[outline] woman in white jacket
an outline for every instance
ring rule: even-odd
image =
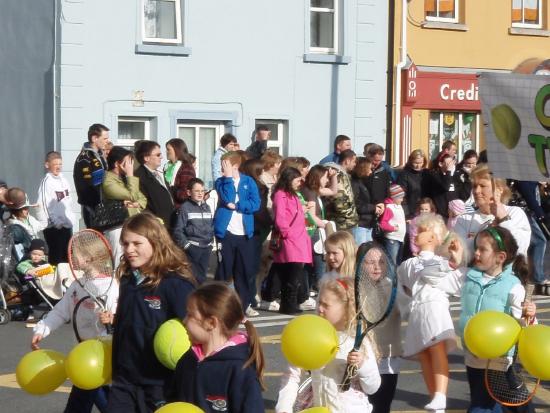
[[[335,359],[322,368],[311,372],[313,397],[313,406],[321,406],[328,407],[331,413],[369,413],[373,410],[367,396],[376,392],[380,385],[380,378],[375,353],[369,339],[364,338],[361,351],[353,351],[354,337],[349,331],[355,331],[355,310],[352,278],[340,278],[325,276],[321,283],[318,309],[319,315],[325,318],[333,324],[337,331],[339,340],[339,348]],[[296,367],[289,366],[287,371],[283,376],[277,405],[275,409],[277,413],[292,413],[300,382],[302,370]],[[343,392],[339,390],[348,363],[357,365],[358,369],[356,375],[352,380],[350,389]]]
[[[504,180],[493,178],[490,170],[486,164],[481,164],[472,171],[470,175],[473,196],[478,210],[471,213],[464,214],[458,217],[454,230],[466,241],[470,256],[473,255],[475,236],[490,225],[497,225],[511,231],[518,245],[518,253],[527,256],[527,252],[531,238],[531,228],[525,212],[520,207],[505,205],[511,197],[511,192]]]

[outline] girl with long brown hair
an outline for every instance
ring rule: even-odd
[[[176,317],[182,319],[186,316],[186,305],[189,294],[193,291],[195,283],[189,264],[184,254],[173,242],[169,234],[158,218],[149,213],[142,213],[131,217],[123,225],[121,239],[124,254],[116,275],[120,285],[119,301],[114,322],[113,347],[113,377],[107,412],[111,413],[132,411],[153,412],[164,402],[164,385],[172,373],[157,360],[153,350],[153,340],[158,327],[166,321]]]

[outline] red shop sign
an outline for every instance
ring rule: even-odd
[[[481,107],[479,97],[479,90],[477,78],[476,74],[462,74],[438,72],[425,72],[419,71],[413,63],[408,69],[404,71],[403,95],[403,104],[421,109],[434,109],[443,110],[447,109],[458,110],[473,110],[480,111]]]

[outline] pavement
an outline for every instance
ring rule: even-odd
[[[15,380],[15,369],[20,358],[30,349],[29,345],[32,331],[24,322],[11,322],[0,327],[0,341],[2,348],[0,352],[0,412],[35,413],[63,412],[71,383],[67,382],[54,392],[45,396],[31,396],[20,390]],[[282,329],[293,317],[262,311],[258,317],[251,318],[260,333],[266,358],[267,371],[265,377],[268,389],[264,393],[266,412],[272,412],[275,406],[280,378],[285,368],[285,362],[280,349],[280,337]],[[392,405],[392,411],[396,413],[416,413],[425,412],[422,407],[429,401],[418,363],[411,361],[402,361],[396,396]],[[457,413],[466,411],[469,395],[464,366],[462,349],[458,349],[449,355],[450,367],[450,381],[447,413]],[[68,353],[75,343],[70,325],[65,325],[43,341],[42,347]],[[537,392],[535,403],[538,412],[550,412],[550,383],[545,382]],[[550,325],[550,297],[535,296],[539,322]],[[453,319],[457,321],[460,308],[458,301],[452,300],[451,311]]]

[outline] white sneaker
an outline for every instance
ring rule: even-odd
[[[252,317],[259,316],[259,312],[255,310],[250,306],[249,306],[245,312],[246,316],[248,317]]]
[[[259,308],[266,311],[272,311],[274,312],[279,311],[280,305],[277,301],[267,302],[269,301],[261,301],[260,306]]]
[[[316,308],[316,302],[313,298],[309,298],[301,304],[299,306],[300,309],[304,311],[308,311],[315,310]]]

